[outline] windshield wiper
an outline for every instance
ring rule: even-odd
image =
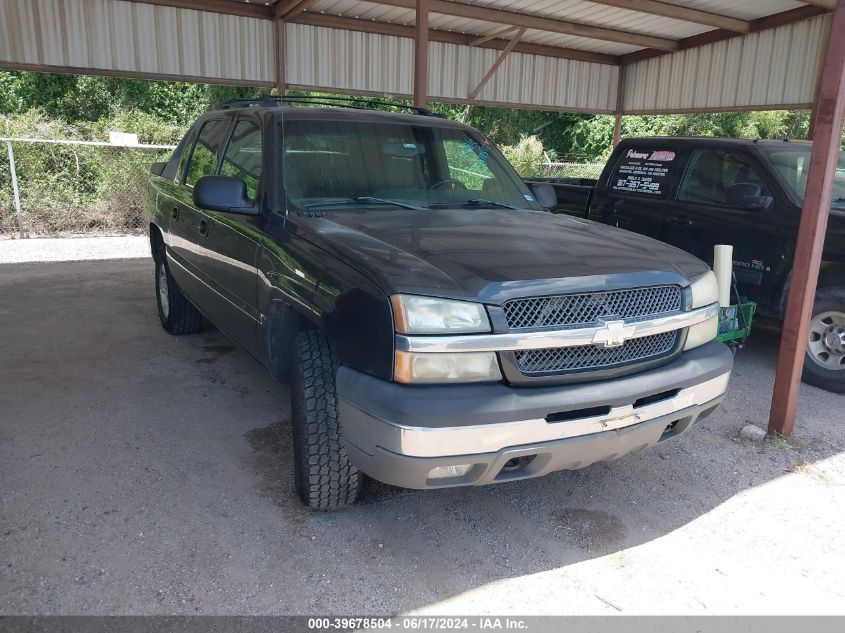
[[[428,208],[399,201],[369,196],[357,196],[357,197],[339,200],[318,202],[303,205],[304,208],[323,207],[328,207],[348,204],[371,203],[377,203],[393,205],[408,209],[422,211]]]
[[[444,206],[482,207],[489,206],[506,208],[516,210],[521,210],[519,207],[504,203],[482,198],[474,198],[466,201],[455,203],[435,203]]]
[[[352,199],[355,202],[370,202],[390,204],[413,210],[426,210],[426,207],[419,206],[404,202],[393,200],[369,196],[359,196]]]

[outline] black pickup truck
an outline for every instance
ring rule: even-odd
[[[742,297],[758,302],[758,314],[779,320],[783,318],[790,281],[811,146],[807,141],[792,141],[658,137],[624,139],[615,149],[598,181],[553,182],[558,201],[553,210],[641,233],[683,249],[711,263],[715,244],[733,244],[734,252],[733,268]],[[835,175],[832,207],[802,376],[806,382],[834,392],[845,393],[845,152]]]
[[[535,476],[615,458],[678,435],[712,412],[724,397],[733,364],[731,350],[715,340],[718,307],[715,276],[705,263],[681,250],[629,232],[543,210],[555,201],[550,186],[527,187],[488,139],[472,128],[433,116],[337,107],[304,107],[304,102],[262,100],[252,103],[236,103],[200,117],[167,162],[154,164],[145,201],[161,325],[173,335],[197,332],[205,317],[291,387],[296,489],[306,505],[322,510],[354,502],[365,475],[410,489],[485,484]]]

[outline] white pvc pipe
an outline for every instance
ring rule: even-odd
[[[26,237],[23,219],[23,215],[17,178],[15,161],[12,144],[9,140],[6,140],[11,180],[13,191],[13,196],[16,212],[19,234],[22,239]]]
[[[716,276],[719,292],[719,304],[723,307],[731,305],[730,299],[732,280],[732,259],[733,245],[716,245],[714,249],[714,261],[713,270]]]

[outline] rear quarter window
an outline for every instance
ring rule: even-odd
[[[674,178],[680,162],[678,151],[658,147],[640,146],[634,146],[623,149],[618,158],[607,184],[610,192],[632,194],[661,199],[666,198]]]

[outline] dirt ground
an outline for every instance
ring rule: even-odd
[[[777,343],[773,335],[757,332],[739,358],[724,407],[688,434],[649,450],[582,470],[490,487],[418,492],[373,485],[360,505],[334,514],[315,514],[302,507],[293,492],[288,394],[261,367],[212,328],[190,337],[170,337],[160,328],[155,310],[151,261],[144,258],[77,262],[0,265],[0,614],[394,614],[411,612],[467,614],[610,614],[845,613],[845,398],[804,386],[795,436],[756,443],[738,437],[744,424],[766,425]]]

